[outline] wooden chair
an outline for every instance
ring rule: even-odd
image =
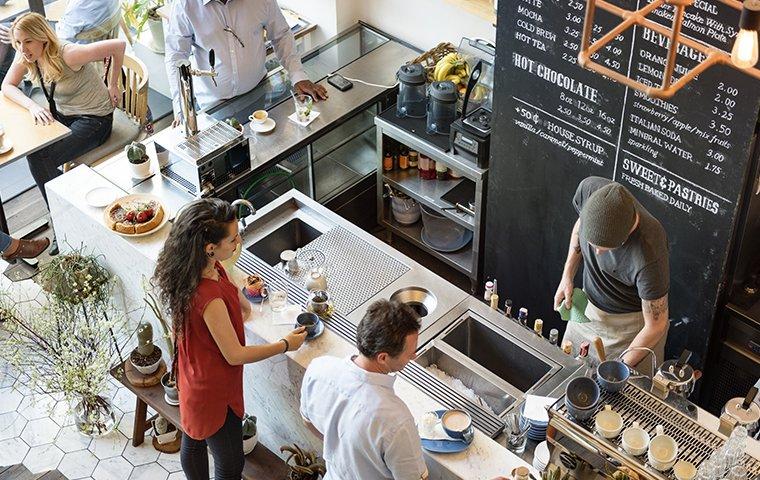
[[[102,145],[86,153],[75,160],[76,164],[92,165],[100,159],[120,150],[126,145],[137,139],[147,121],[148,97],[148,90],[149,78],[147,68],[141,60],[125,52],[120,83],[124,91],[121,103],[114,111],[113,128],[108,140]]]

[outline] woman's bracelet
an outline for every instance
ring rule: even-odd
[[[284,352],[282,353],[285,353],[289,351],[289,342],[285,339],[283,338],[279,340],[282,342],[284,342],[285,346],[286,347]]]

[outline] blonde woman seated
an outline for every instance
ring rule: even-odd
[[[71,128],[71,135],[28,156],[30,170],[47,203],[44,185],[61,173],[58,167],[103,144],[111,133],[114,107],[119,103],[122,94],[118,86],[126,44],[122,39],[107,40],[81,45],[60,41],[44,17],[36,13],[27,13],[17,18],[11,25],[10,32],[13,47],[18,51],[16,57],[2,84],[2,91],[5,97],[26,108],[34,119],[36,125],[46,125],[56,120]],[[25,95],[18,87],[25,75],[36,85],[41,86],[48,103],[47,107],[41,106]],[[108,87],[103,81],[95,64],[108,57],[112,58]]]

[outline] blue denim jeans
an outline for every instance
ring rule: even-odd
[[[11,237],[7,234],[4,232],[0,231],[0,252],[4,252],[11,244]]]
[[[180,457],[181,464],[185,475],[188,480],[205,480],[209,478],[209,470],[208,451],[210,450],[215,462],[215,480],[240,480],[244,465],[244,460],[242,440],[242,426],[241,419],[228,407],[225,423],[218,431],[208,438],[203,440],[196,440],[185,434],[182,435]]]
[[[44,184],[61,174],[59,167],[64,164],[105,143],[111,133],[113,120],[113,113],[106,116],[68,116],[57,114],[56,119],[71,129],[71,135],[27,156],[30,171],[47,204],[47,197]]]

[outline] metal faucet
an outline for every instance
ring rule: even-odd
[[[231,205],[233,208],[237,207],[242,206],[246,207],[249,211],[249,215],[255,215],[256,211],[252,203],[245,199],[241,198],[232,202]],[[247,225],[246,223],[245,216],[238,216],[239,222],[240,222],[241,230],[245,229]],[[238,209],[236,212],[240,210]]]
[[[189,60],[179,60],[175,65],[178,69],[180,101],[182,112],[184,118],[185,136],[189,137],[198,133],[197,120],[197,113],[195,107],[195,100],[192,76],[207,76],[211,77],[215,87],[216,83],[215,77],[219,74],[214,70],[215,58],[215,53],[212,48],[209,52],[209,58],[210,70],[200,70],[192,69]]]

